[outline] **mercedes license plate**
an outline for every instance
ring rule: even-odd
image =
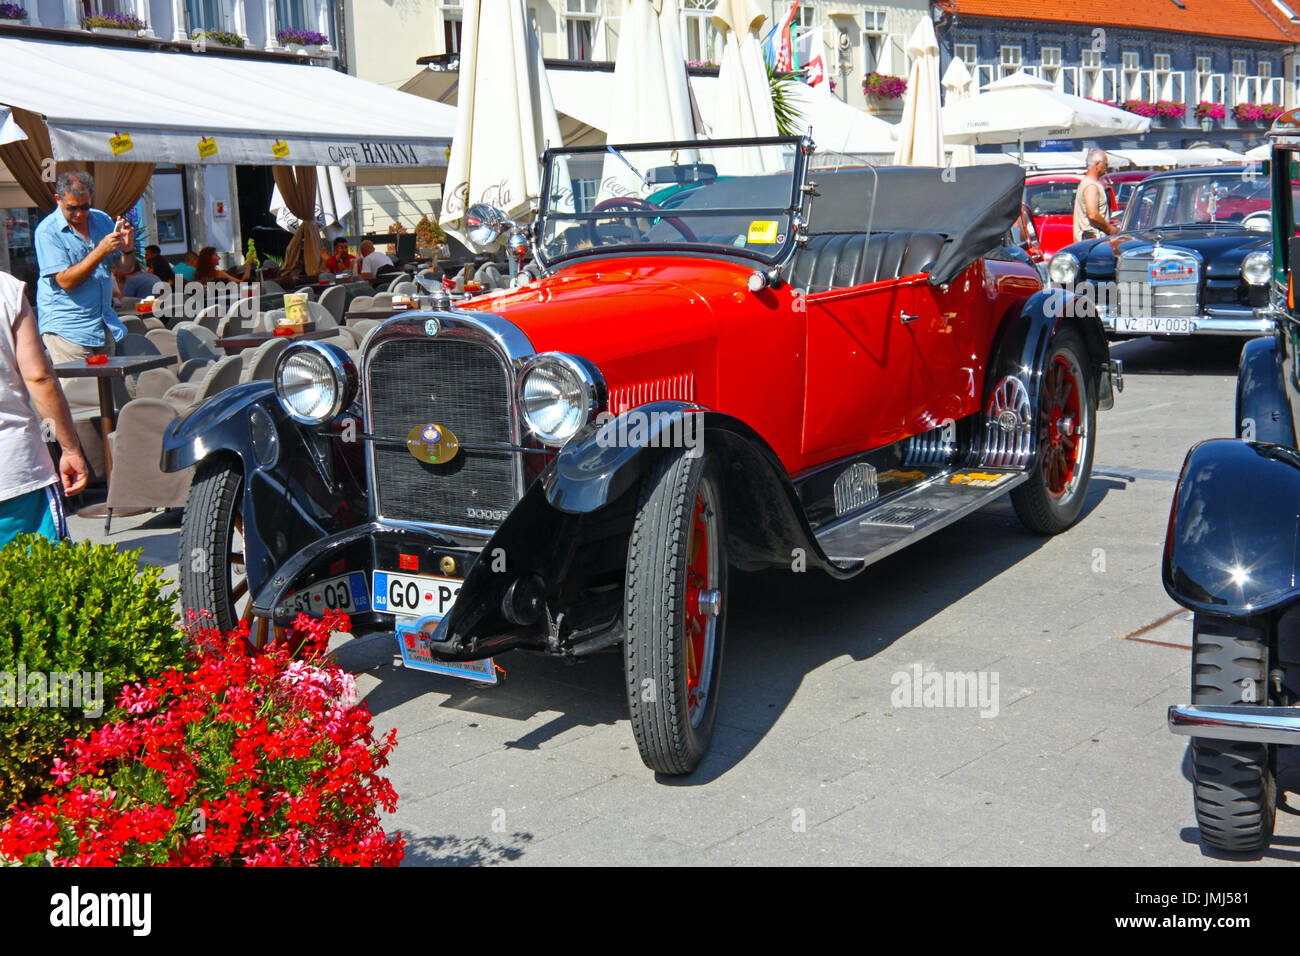
[[[1115,331],[1120,333],[1141,334],[1172,335],[1190,334],[1193,330],[1191,317],[1145,316],[1120,316],[1115,319]]]

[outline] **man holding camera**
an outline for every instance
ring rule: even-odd
[[[91,354],[114,354],[116,341],[125,336],[127,330],[112,308],[113,277],[111,269],[121,255],[133,255],[134,232],[121,216],[115,222],[105,213],[92,207],[94,179],[85,171],[70,171],[59,175],[55,189],[58,208],[42,220],[33,234],[39,269],[36,303],[42,340],[55,365],[80,360]]]

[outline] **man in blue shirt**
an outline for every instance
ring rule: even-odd
[[[93,178],[84,171],[60,173],[55,189],[58,208],[41,221],[33,235],[39,270],[37,290],[38,325],[45,345],[55,365],[80,360],[91,354],[113,354],[115,342],[126,334],[126,328],[112,309],[112,267],[122,253],[132,253],[134,238],[130,225],[121,217],[115,223],[106,213],[92,208]]]

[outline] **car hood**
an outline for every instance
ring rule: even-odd
[[[1268,250],[1271,246],[1270,234],[1233,229],[1208,232],[1184,229],[1167,229],[1123,234],[1072,244],[1061,251],[1075,255],[1083,266],[1085,276],[1101,276],[1113,274],[1115,258],[1119,255],[1148,255],[1157,244],[1163,248],[1191,251],[1204,265],[1206,275],[1213,277],[1238,276],[1242,260],[1246,254],[1259,250]]]
[[[528,337],[537,352],[562,351],[582,355],[598,363],[716,337],[717,320],[713,303],[728,301],[743,293],[747,299],[746,279],[754,269],[737,263],[681,257],[644,258],[640,257],[575,264],[528,286],[475,298],[461,308],[493,312],[510,321]]]

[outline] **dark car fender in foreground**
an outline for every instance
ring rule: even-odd
[[[249,588],[255,593],[271,580],[275,569],[310,543],[358,524],[366,519],[364,467],[360,465],[360,442],[351,443],[352,460],[342,442],[296,424],[283,410],[270,381],[244,383],[221,393],[171,424],[163,436],[161,469],[171,473],[221,455],[237,459],[243,470],[244,515],[253,516],[242,529]]]
[[[1192,610],[1220,616],[1244,617],[1264,613],[1294,600],[1300,593],[1300,462],[1297,451],[1280,445],[1231,439],[1215,439],[1199,443],[1190,450],[1180,475],[1169,522],[1162,572],[1165,589],[1176,602]]]

